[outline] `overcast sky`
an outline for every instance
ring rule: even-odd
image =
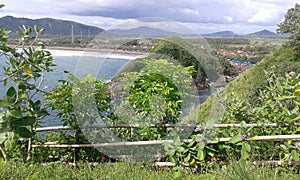
[[[275,31],[278,23],[282,21],[287,10],[295,6],[300,0],[59,0],[2,0],[0,4],[5,4],[5,8],[0,10],[0,17],[8,15],[19,17],[34,18],[34,19],[47,17],[71,20],[90,25],[93,25],[105,29],[109,29],[123,23],[124,25],[129,20],[133,20],[148,17],[166,18],[172,20],[182,23],[196,32],[201,34],[206,33],[226,30],[230,30],[240,34],[245,34],[264,29]]]

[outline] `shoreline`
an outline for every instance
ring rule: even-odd
[[[46,47],[45,50],[47,50],[54,56],[72,56],[93,57],[97,58],[114,59],[118,59],[133,60],[146,57],[150,54],[149,53],[137,52],[126,51],[120,50],[106,49],[102,49],[82,48],[62,47]]]
[[[130,55],[137,55],[135,56],[141,55],[148,56],[150,53],[134,51],[117,50],[113,49],[98,49],[90,48],[72,47],[53,47],[47,46],[46,49],[49,50],[55,50],[68,51],[72,51],[89,52],[107,53],[113,54]]]

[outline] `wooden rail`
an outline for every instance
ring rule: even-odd
[[[42,144],[33,144],[31,148],[84,148],[88,147],[95,148],[114,147],[135,146],[142,146],[161,145],[166,142],[173,143],[173,140],[154,140],[152,141],[146,141],[124,142],[110,142],[91,144],[57,144],[54,142],[49,142]],[[274,141],[291,140],[300,141],[300,134],[295,134],[293,135],[277,135],[261,136],[247,137],[242,140],[249,141]],[[246,124],[245,126],[241,126],[241,124],[213,124],[211,128],[227,128],[231,127],[235,128],[248,127],[246,128],[255,127],[286,127],[290,125],[286,124],[277,124],[273,123],[271,124]],[[133,129],[145,127],[138,124],[126,124],[106,125],[102,124],[104,125],[88,126],[81,129],[96,128],[128,128]],[[251,163],[255,165],[295,165],[299,166],[300,162],[295,162],[273,161],[256,161]],[[177,127],[182,128],[190,128],[197,129],[208,128],[202,125],[192,124],[166,124],[161,126],[169,128],[173,128]],[[36,132],[52,131],[59,130],[73,130],[73,128],[65,126],[57,126],[55,127],[49,127],[37,128]],[[167,162],[154,162],[153,166],[162,167],[171,167],[175,166],[175,163]],[[213,141],[216,142],[229,142],[231,139],[231,137],[227,137],[225,138],[212,138],[207,141],[208,144]],[[118,159],[132,159],[131,155],[113,155]],[[194,140],[190,139],[185,139],[181,141],[187,143],[188,143]],[[152,124],[147,126],[152,128],[157,127],[157,125]],[[69,163],[69,165],[76,166],[79,164],[77,163]],[[296,123],[294,125],[300,128],[300,123]],[[189,164],[183,164],[183,166],[189,166]],[[95,163],[92,165],[96,165],[99,163]],[[156,158],[161,158],[160,156]]]
[[[131,128],[136,129],[144,127],[144,126],[137,124],[124,124],[108,125],[102,124],[104,125],[97,125],[81,127],[81,129],[98,128]],[[182,128],[205,128],[205,126],[197,124],[168,124],[160,125],[150,124],[146,126],[146,128],[147,127],[154,128],[159,126],[169,128],[181,127]],[[72,127],[64,126],[58,126],[54,127],[46,127],[36,128],[36,132],[48,131],[61,130],[73,130],[73,128]],[[287,124],[281,124],[279,125],[275,123],[270,123],[272,124],[246,124],[245,126],[246,128],[255,127],[287,127],[291,125]],[[242,127],[241,124],[214,124],[213,123],[212,128],[226,128],[231,127],[240,128]],[[300,123],[295,123],[294,126],[300,127]]]
[[[96,148],[105,147],[112,147],[133,146],[138,146],[157,145],[161,145],[166,142],[171,143],[173,143],[173,140],[154,140],[152,141],[145,141],[125,142],[115,142],[107,143],[87,144],[70,144],[72,145],[66,144],[34,144],[33,143],[32,148],[44,147],[42,148],[79,148],[92,147]],[[294,135],[281,135],[261,136],[256,136],[243,139],[246,141],[276,141],[289,140],[291,139],[296,141],[300,141],[300,134],[296,134]],[[228,142],[232,139],[230,138],[211,138],[213,139],[209,139],[213,141],[224,142]],[[182,142],[188,143],[194,140],[190,139],[186,139]],[[207,142],[209,145],[209,141]]]

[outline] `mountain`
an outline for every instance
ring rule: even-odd
[[[114,29],[108,30],[109,32],[121,35],[137,36],[150,37],[157,37],[174,36],[179,35],[179,34],[175,32],[167,31],[155,28],[153,28],[145,26],[141,26],[136,28],[126,30],[122,29]]]
[[[218,32],[211,33],[209,34],[205,34],[204,36],[219,37],[233,37],[238,35],[231,31],[220,31]]]
[[[249,36],[275,36],[279,35],[275,33],[265,29],[260,31],[259,31],[249,34]]]
[[[0,19],[0,28],[4,28],[11,31],[11,36],[17,35],[17,33],[23,25],[32,27],[35,25],[40,28],[44,28],[44,37],[70,36],[71,36],[72,32],[72,28],[73,30],[73,35],[76,36],[96,36],[100,33],[104,31],[103,29],[97,27],[85,25],[83,24],[71,21],[61,20],[49,18],[35,19],[20,18],[16,18],[11,16],[6,16],[1,18]]]

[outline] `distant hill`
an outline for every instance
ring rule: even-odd
[[[96,36],[104,30],[100,28],[92,26],[90,26],[75,22],[71,21],[61,20],[49,18],[35,19],[21,18],[17,18],[10,16],[7,16],[0,18],[0,28],[4,28],[11,31],[11,36],[12,36],[16,35],[22,25],[34,27],[32,26],[36,25],[39,27],[44,29],[44,37],[70,36],[72,31],[72,25],[73,27],[73,32],[74,36]]]
[[[249,36],[275,36],[279,35],[275,33],[265,29],[260,31],[259,31],[249,34]]]
[[[121,35],[137,36],[148,37],[159,37],[172,36],[181,35],[175,32],[167,31],[155,28],[148,27],[144,26],[141,26],[136,28],[126,30],[122,29],[114,29],[108,30],[109,32]]]
[[[217,37],[233,37],[238,35],[231,31],[218,31],[220,32],[216,32],[208,34],[204,34],[204,36]]]

